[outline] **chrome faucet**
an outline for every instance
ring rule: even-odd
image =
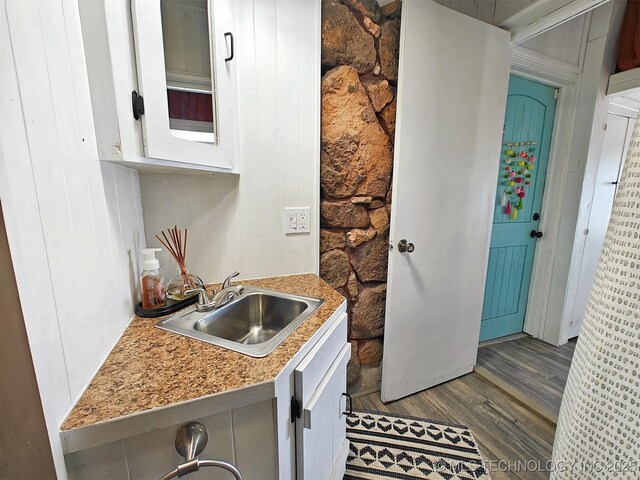
[[[222,289],[218,292],[214,294],[212,298],[209,298],[207,291],[203,288],[197,288],[185,291],[185,295],[198,292],[198,300],[196,306],[196,310],[200,312],[207,312],[222,307],[241,295],[244,291],[244,289],[241,285],[231,286],[231,279],[239,275],[238,270],[225,279],[222,285]]]
[[[244,291],[244,287],[240,285],[235,286],[231,286],[223,289],[216,293],[211,300],[212,305],[213,303],[213,308],[218,308],[223,306],[229,303],[235,298],[240,296]]]
[[[244,292],[244,288],[240,285],[234,286],[231,283],[231,279],[238,276],[240,272],[236,271],[225,279],[222,285],[222,289],[214,295],[210,302],[214,304],[214,308],[219,308],[233,300],[235,298],[239,296]]]
[[[214,309],[216,307],[210,299],[207,292],[204,288],[196,288],[185,291],[184,296],[189,295],[193,293],[198,293],[198,298],[196,306],[196,310],[199,312],[207,312]]]

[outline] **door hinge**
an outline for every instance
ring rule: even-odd
[[[295,423],[296,419],[300,418],[301,414],[301,407],[300,403],[296,400],[294,396],[292,396],[291,399],[291,423]]]
[[[558,99],[559,97],[559,89],[555,88],[557,89],[554,89],[554,99]]]
[[[138,94],[137,90],[132,90],[132,108],[133,116],[135,120],[139,120],[141,115],[145,114],[144,107],[144,100],[142,96]]]

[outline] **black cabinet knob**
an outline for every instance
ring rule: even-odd
[[[530,233],[530,237],[533,238],[541,238],[543,237],[543,233],[539,231],[533,230]]]

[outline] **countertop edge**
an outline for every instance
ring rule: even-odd
[[[86,426],[59,432],[63,451],[65,455],[91,448],[188,421],[245,406],[275,397],[275,380],[201,397],[186,401],[138,412]]]

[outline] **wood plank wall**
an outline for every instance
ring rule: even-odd
[[[139,250],[145,242],[137,171],[100,163],[98,159],[77,5],[75,1],[53,2],[28,2],[13,0],[0,0],[0,192],[10,248],[44,413],[59,479],[66,478],[58,431],[58,426],[130,321],[137,282]]]

